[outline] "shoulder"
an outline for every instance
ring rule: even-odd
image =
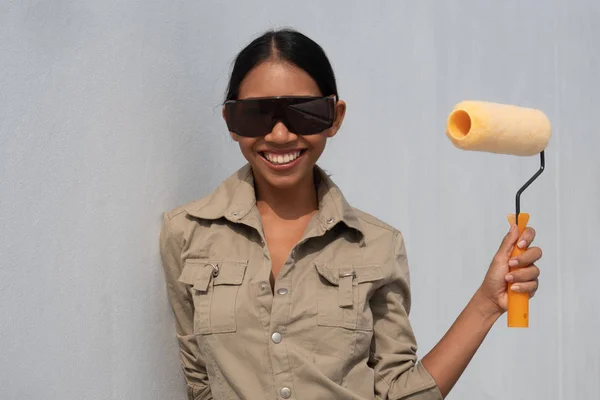
[[[406,252],[405,245],[405,239],[402,230],[379,218],[370,213],[352,206],[354,213],[359,221],[365,242],[371,251],[366,252],[373,257],[377,257],[377,254],[384,254],[395,259],[400,256],[404,256]]]
[[[204,208],[210,202],[210,198],[214,195],[211,192],[210,194],[194,200],[174,207],[163,212],[164,220],[170,223],[175,223],[178,221],[187,219],[190,210],[200,210]]]
[[[247,164],[228,177],[209,193],[197,199],[178,206],[168,210],[164,214],[165,221],[174,226],[180,224],[191,223],[192,219],[209,220],[216,220],[222,217],[226,216],[230,213],[241,214],[248,211],[254,197],[251,172],[249,165]]]
[[[206,215],[206,216],[213,215],[217,217],[217,213],[210,207],[214,192],[200,198],[174,207],[163,212],[162,219],[162,231],[163,235],[172,237],[179,241],[184,241],[183,237],[187,237],[189,232],[203,224],[201,216]]]
[[[362,232],[365,245],[362,249],[362,254],[363,260],[368,265],[377,266],[381,271],[384,277],[383,281],[383,285],[401,285],[405,303],[409,297],[410,274],[404,235],[400,229],[366,211],[352,207],[355,215],[359,221]]]
[[[396,235],[401,233],[400,230],[386,222],[378,218],[373,215],[355,207],[352,208],[357,217],[360,221],[362,226],[366,229],[381,230],[386,231],[391,234]]]
[[[160,233],[160,239],[162,244],[171,242],[174,243],[179,243],[179,247],[183,241],[183,233],[186,229],[186,226],[189,222],[188,213],[186,212],[186,208],[201,201],[200,199],[186,204],[177,206],[162,213],[162,223]]]

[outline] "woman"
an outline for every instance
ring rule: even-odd
[[[402,234],[398,230],[348,204],[339,189],[317,164],[328,139],[337,133],[345,116],[345,103],[338,99],[335,76],[321,47],[297,31],[270,31],[249,44],[236,58],[223,110],[226,125],[248,163],[204,198],[165,213],[161,237],[161,252],[170,301],[175,315],[183,369],[190,399],[442,399],[448,394],[494,323],[507,309],[507,281],[513,281],[512,288],[533,295],[537,289],[539,270],[534,264],[542,256],[539,248],[528,248],[517,260],[509,260],[512,246],[529,247],[536,232],[529,227],[521,237],[514,227],[503,239],[483,281],[449,331],[429,353],[418,361],[416,341],[408,318],[411,304],[408,266]],[[508,264],[525,267],[508,276]]]

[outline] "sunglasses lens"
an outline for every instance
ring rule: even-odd
[[[299,102],[295,104],[291,104],[285,108],[285,116],[287,120],[287,127],[294,133],[302,135],[308,135],[320,133],[332,126],[334,119],[334,108],[333,99],[325,98],[321,98],[308,101]]]
[[[250,101],[232,102],[226,105],[226,120],[229,131],[234,132],[241,136],[250,137],[258,137],[268,134],[271,129],[272,122],[273,108],[271,104],[259,100],[254,101]]]
[[[332,126],[334,119],[334,98],[307,98],[299,97],[297,98],[280,98],[234,101],[227,104],[225,109],[227,126],[230,131],[245,137],[257,137],[266,135],[272,130],[274,120],[281,120],[291,132],[301,135],[308,135],[320,133]]]

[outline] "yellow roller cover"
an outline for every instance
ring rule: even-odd
[[[529,156],[538,154],[547,147],[551,134],[551,123],[543,112],[535,109],[484,101],[463,101],[455,105],[447,120],[446,134],[455,146],[464,150],[480,151],[521,156]]]

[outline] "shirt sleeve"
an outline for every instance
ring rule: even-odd
[[[416,355],[417,347],[416,339],[409,321],[409,316],[411,303],[410,282],[409,272],[404,241],[401,233],[397,232],[394,239],[393,270],[391,278],[386,284],[375,292],[371,300],[371,305],[374,321],[374,329],[369,362],[375,373],[375,393],[381,400],[442,400],[443,398],[434,380],[418,360]]]
[[[165,277],[168,297],[175,318],[176,334],[180,351],[180,359],[187,387],[188,400],[213,400],[210,388],[205,363],[200,353],[197,341],[193,331],[194,309],[193,300],[185,284],[178,282],[181,271],[181,245],[171,228],[171,222],[165,213],[160,234],[160,251],[163,269]]]

